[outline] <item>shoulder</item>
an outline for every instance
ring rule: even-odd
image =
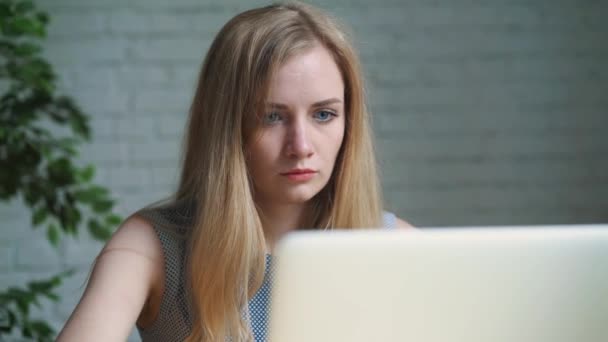
[[[164,254],[161,242],[151,222],[143,217],[136,213],[128,217],[118,228],[96,258],[95,269],[99,263],[100,268],[107,268],[117,277],[120,273],[129,278],[137,272],[138,278],[124,284],[126,287],[139,283],[138,287],[144,290],[146,299],[158,291],[157,287],[161,284],[164,273]]]
[[[138,273],[138,278],[125,283],[126,287],[139,283],[138,287],[144,290],[146,299],[153,295],[158,291],[157,286],[162,283],[162,279],[164,275],[164,254],[161,242],[151,222],[137,214],[133,214],[122,223],[106,244],[97,257],[95,263],[95,269],[99,265],[101,269],[106,268],[112,271],[115,276],[125,273],[130,277],[135,273]]]
[[[141,321],[151,295],[154,296],[158,285],[163,275],[163,254],[161,245],[151,224],[144,219],[136,215],[132,215],[123,222],[104,247],[96,258],[86,289],[81,299],[59,336],[57,341],[89,340],[95,341],[125,340],[138,319]]]
[[[163,255],[161,243],[152,225],[148,220],[137,214],[133,214],[124,221],[110,239],[100,253],[100,257],[111,252],[119,252],[132,253],[149,260],[155,263],[163,261]]]
[[[161,242],[151,221],[138,213],[128,216],[115,232],[99,254],[95,262],[95,268],[101,268],[100,273],[112,272],[112,277],[122,277],[129,280],[123,282],[123,289],[130,289],[132,294],[138,293],[144,304],[140,313],[138,323],[147,319],[150,304],[158,301],[158,297],[162,292],[164,285],[164,252]]]

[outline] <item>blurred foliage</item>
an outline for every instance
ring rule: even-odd
[[[94,238],[103,241],[109,238],[113,230],[122,219],[113,213],[114,202],[106,188],[91,183],[96,169],[92,165],[80,166],[76,165],[79,144],[89,141],[91,133],[87,117],[70,97],[56,94],[56,76],[51,65],[42,57],[41,41],[46,37],[46,27],[49,22],[49,15],[37,9],[33,1],[0,0],[0,199],[7,202],[17,197],[21,197],[26,206],[31,209],[31,221],[34,228],[41,226],[46,227],[46,237],[53,246],[57,247],[63,235],[76,236],[83,225]],[[25,289],[11,288],[0,293],[0,338],[19,332],[24,337],[39,341],[53,341],[55,333],[47,323],[30,319],[30,306],[39,304],[38,298],[43,297],[56,301],[59,297],[53,292],[69,274],[65,272],[48,280],[29,283]],[[67,134],[58,134],[62,127]]]
[[[37,341],[53,341],[55,337],[55,333],[48,323],[41,320],[34,320],[29,318],[30,308],[33,304],[40,308],[41,306],[39,299],[43,297],[56,301],[60,298],[52,291],[61,284],[62,278],[66,277],[72,273],[68,271],[55,276],[47,280],[30,282],[24,290],[13,286],[0,294],[0,308],[3,308],[2,315],[0,322],[0,341],[3,335],[14,335],[13,331],[16,327],[22,338],[26,338]]]

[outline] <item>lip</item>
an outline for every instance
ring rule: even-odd
[[[313,178],[313,177],[319,172],[311,169],[292,169],[286,172],[285,172],[279,174],[286,177],[290,180],[293,181],[307,181]]]
[[[295,168],[297,169],[292,169],[286,172],[281,173],[281,175],[288,176],[286,175],[304,174],[317,173],[317,171],[310,169],[299,169]]]

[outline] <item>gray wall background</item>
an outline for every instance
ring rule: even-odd
[[[336,15],[352,28],[365,71],[383,176],[386,207],[418,226],[594,223],[608,221],[608,137],[608,37],[608,1],[574,0],[462,0],[356,1],[334,0],[314,3]],[[179,149],[187,111],[200,65],[213,37],[227,20],[240,11],[268,3],[260,1],[146,0],[38,0],[38,5],[52,15],[46,54],[60,75],[61,89],[75,97],[84,110],[91,115],[94,141],[82,150],[83,162],[93,162],[98,168],[96,181],[109,187],[117,198],[119,213],[126,215],[170,193],[176,183]],[[83,236],[77,241],[64,241],[59,253],[48,246],[42,231],[31,230],[29,214],[18,201],[1,205],[2,234],[0,238],[0,289],[56,273],[69,266],[79,271],[61,290],[63,301],[58,304],[47,303],[38,314],[61,327],[80,297],[88,270],[101,245]]]

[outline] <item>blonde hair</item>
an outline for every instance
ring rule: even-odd
[[[249,178],[244,147],[254,131],[251,119],[262,110],[272,76],[289,57],[320,44],[330,52],[341,72],[345,86],[345,103],[346,123],[344,140],[336,161],[334,172],[327,186],[314,198],[315,210],[310,222],[312,227],[348,229],[379,226],[381,222],[381,198],[368,114],[365,104],[363,83],[358,59],[344,32],[331,17],[311,6],[295,2],[273,5],[244,12],[231,19],[221,30],[213,41],[203,64],[191,109],[185,141],[181,179],[175,197],[176,201],[187,200],[196,203],[195,218],[188,242],[188,284],[194,309],[193,326],[188,341],[224,341],[227,336],[236,342],[253,340],[248,321],[244,316],[248,301],[260,287],[264,276],[265,242],[259,214],[254,203],[252,183]]]

